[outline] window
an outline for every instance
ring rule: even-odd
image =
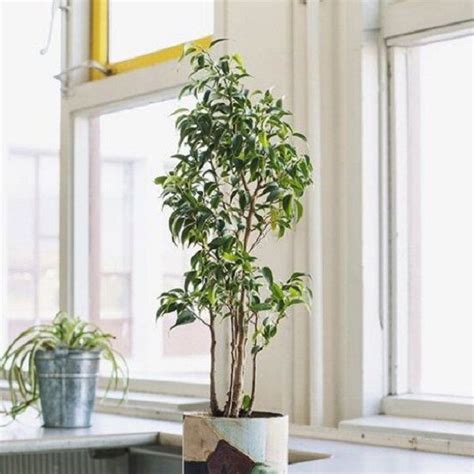
[[[5,260],[1,261],[1,291],[3,295],[1,313],[0,343],[3,347],[25,327],[51,319],[59,308],[59,138],[60,84],[52,78],[60,69],[59,29],[55,30],[52,44],[47,56],[41,56],[39,51],[45,40],[45,26],[49,22],[50,6],[45,2],[4,2],[0,5],[2,16],[1,32],[2,36],[1,67],[2,83],[1,98],[3,121],[3,140],[0,144],[4,181],[0,186],[0,203],[5,212],[0,227],[4,238]]]
[[[393,339],[393,393],[400,394],[408,393],[465,397],[474,397],[473,362],[474,333],[472,309],[472,223],[473,103],[473,80],[474,37],[467,30],[440,36],[435,32],[421,41],[406,39],[393,40],[390,50],[392,74],[391,90],[392,168],[392,195]]]
[[[133,2],[121,0],[91,0],[92,4],[92,58],[107,67],[112,74],[119,73],[165,61],[179,58],[183,50],[183,43],[196,42],[203,46],[208,45],[214,29],[214,0],[197,0],[149,1]],[[93,72],[92,79],[103,77],[102,73]]]
[[[174,118],[169,115],[183,103],[193,103],[191,98],[176,99],[187,80],[186,68],[177,68],[176,61],[183,52],[185,42],[192,42],[204,47],[209,46],[214,28],[214,2],[209,0],[134,2],[121,2],[109,0],[91,0],[91,59],[106,65],[110,72],[108,78],[94,70],[92,79],[105,79],[72,86],[62,102],[64,112],[62,130],[65,146],[62,150],[62,165],[72,180],[63,182],[64,193],[69,199],[60,207],[66,218],[61,242],[65,242],[63,268],[65,276],[64,297],[73,312],[85,315],[116,336],[115,346],[123,352],[129,364],[131,376],[139,390],[145,385],[156,391],[178,385],[186,393],[198,394],[208,383],[209,361],[209,335],[205,325],[192,325],[171,330],[172,319],[155,322],[159,294],[166,289],[180,285],[192,250],[175,247],[169,235],[167,214],[161,207],[158,188],[153,182],[155,177],[173,166],[170,156],[177,152],[178,141]],[[142,67],[140,74],[119,74]],[[71,29],[74,42],[79,33]]]
[[[49,54],[41,56],[39,52],[45,41],[52,7],[46,2],[6,2],[0,6],[2,14],[2,113],[3,117],[2,162],[6,185],[0,187],[2,230],[0,244],[7,252],[1,252],[1,312],[7,316],[1,319],[0,344],[3,348],[22,328],[50,319],[60,307],[60,294],[63,308],[97,323],[117,336],[116,347],[127,357],[133,378],[154,378],[193,382],[198,391],[206,382],[209,365],[207,329],[196,325],[170,330],[172,320],[155,322],[157,298],[162,291],[180,284],[192,249],[174,247],[169,236],[166,212],[162,212],[154,177],[172,166],[169,157],[176,152],[177,139],[171,112],[177,108],[177,94],[187,75],[179,71],[163,78],[155,72],[140,83],[123,76],[117,78],[122,85],[111,86],[113,100],[97,91],[104,83],[90,84],[85,89],[76,83],[73,93],[61,95],[59,82],[52,77],[61,72],[60,31],[56,18]],[[201,45],[209,44],[214,22],[212,1],[182,2],[144,2],[140,8],[130,2],[110,2],[110,52],[115,73],[180,57],[186,41],[196,40]],[[106,24],[106,41],[99,42],[99,47],[106,46],[105,64],[109,65],[109,12],[100,19],[99,31]],[[94,13],[107,11],[109,2],[91,0]],[[152,14],[167,30],[156,35],[158,24],[146,22]],[[59,198],[60,165],[63,177],[64,199]],[[69,18],[71,27],[79,11],[86,15],[84,4]],[[127,48],[117,47],[117,36],[126,35],[130,40],[119,42]],[[67,32],[76,39],[81,34],[72,27]],[[166,18],[157,14],[160,8],[172,15]],[[92,113],[84,104],[92,105],[97,104]],[[59,221],[60,205],[62,214],[61,237]],[[60,280],[59,243],[62,255]]]
[[[202,325],[195,325],[169,330],[173,323],[170,318],[155,323],[155,314],[158,307],[157,298],[161,292],[181,285],[193,249],[178,248],[172,243],[168,227],[168,213],[161,209],[158,187],[152,182],[154,178],[174,166],[172,155],[177,152],[178,137],[171,114],[178,106],[178,99],[170,99],[135,108],[122,110],[90,119],[91,146],[90,151],[90,260],[89,264],[90,318],[117,336],[116,347],[122,351],[128,360],[133,376],[141,378],[195,378],[207,373],[209,366],[208,353],[209,341],[207,328]],[[179,106],[192,105],[193,98],[186,98],[179,101]]]
[[[8,319],[7,334],[9,340],[30,325],[48,320],[59,310],[59,198],[58,194],[59,162],[57,153],[49,153],[32,150],[10,150],[7,163],[8,181],[7,214],[7,227],[8,231],[7,248],[8,259],[7,268],[7,301],[6,314]]]
[[[109,59],[112,64],[180,44],[211,35],[213,31],[213,2],[209,0],[187,0],[135,2],[115,0],[109,0]]]

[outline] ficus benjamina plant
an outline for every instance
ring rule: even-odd
[[[254,253],[270,231],[281,237],[301,219],[303,212],[302,199],[305,191],[312,182],[312,166],[308,155],[298,151],[296,141],[307,141],[303,135],[295,131],[289,121],[290,113],[284,106],[282,98],[275,98],[271,90],[250,90],[244,85],[249,75],[239,54],[225,55],[214,59],[211,47],[222,40],[215,40],[208,51],[194,45],[185,50],[183,57],[189,59],[191,67],[189,79],[180,96],[191,94],[196,98],[196,105],[190,109],[180,108],[174,112],[179,136],[179,146],[174,169],[167,174],[156,178],[154,182],[162,188],[163,205],[170,209],[169,226],[173,241],[196,250],[190,260],[190,269],[185,274],[183,287],[164,292],[159,298],[158,319],[171,312],[177,316],[174,327],[197,322],[209,327],[211,343],[210,406],[212,416],[239,417],[251,416],[255,399],[257,360],[258,356],[276,335],[279,326],[294,305],[309,305],[311,294],[304,273],[294,273],[285,281],[277,281],[269,267],[260,265]],[[227,320],[230,334],[228,388],[225,404],[219,405],[216,388],[216,324]],[[249,360],[251,365],[251,387],[249,394],[244,394],[244,373]]]

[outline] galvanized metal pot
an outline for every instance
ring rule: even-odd
[[[183,473],[188,474],[215,473],[240,474],[286,474],[288,470],[288,417],[284,415],[256,412],[251,418],[233,418],[213,417],[207,414],[199,413],[184,414],[183,443]]]
[[[96,386],[100,357],[100,351],[91,351],[60,349],[52,351],[38,351],[35,356],[35,364],[38,376],[41,407],[45,427],[64,428],[81,428],[90,426],[96,391]]]

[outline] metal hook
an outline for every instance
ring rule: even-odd
[[[80,64],[69,68],[52,77],[62,82],[64,77],[69,75],[70,73],[84,68],[98,70],[106,75],[110,75],[110,70],[98,62],[94,60],[88,60]]]
[[[68,93],[70,88],[68,84],[69,75],[74,72],[83,69],[89,69],[98,70],[108,77],[112,71],[105,66],[94,60],[87,60],[80,64],[69,68],[60,72],[60,73],[54,76],[53,77],[61,82],[61,90],[64,94]]]

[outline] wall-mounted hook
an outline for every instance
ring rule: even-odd
[[[69,68],[62,71],[58,74],[53,77],[61,82],[61,91],[66,94],[69,90],[68,83],[69,75],[74,72],[83,69],[90,69],[97,70],[101,72],[107,76],[111,74],[110,69],[98,62],[94,60],[88,60],[80,64]]]

